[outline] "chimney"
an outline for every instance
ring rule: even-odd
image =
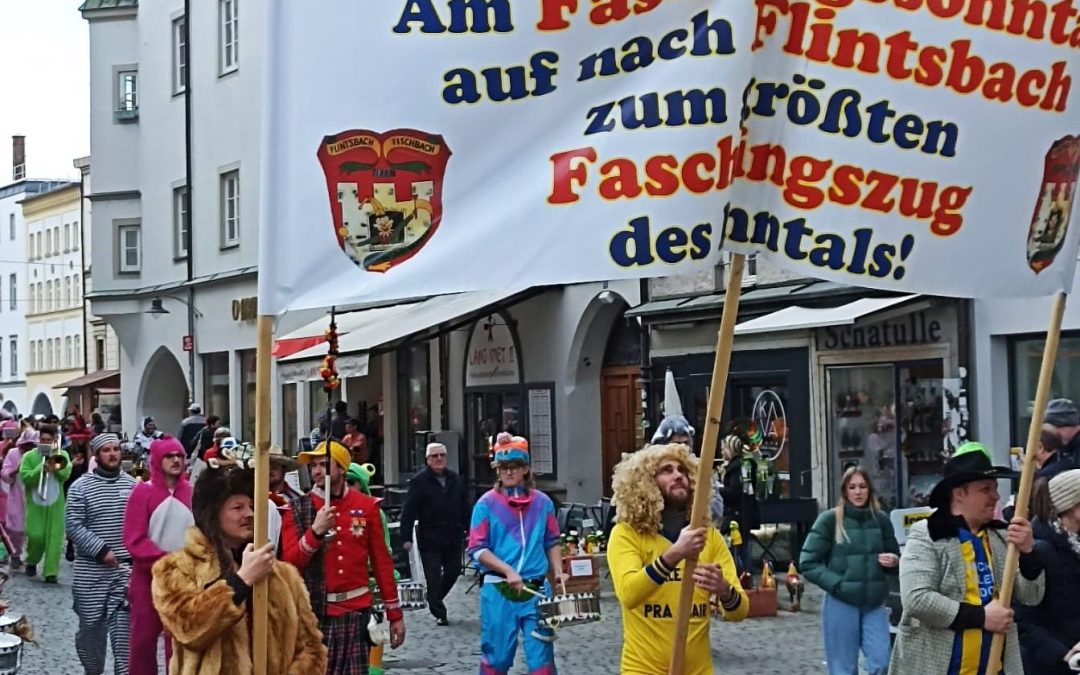
[[[13,176],[13,180],[21,180],[25,178],[25,136],[19,135],[12,135]]]

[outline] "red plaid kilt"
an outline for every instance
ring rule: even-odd
[[[325,617],[319,622],[329,654],[327,675],[368,675],[369,649],[366,627],[368,612],[350,612],[342,616]]]

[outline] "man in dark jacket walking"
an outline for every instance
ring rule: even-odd
[[[1064,461],[1064,469],[1080,468],[1080,411],[1071,399],[1053,399],[1048,404],[1045,416],[1044,423],[1055,429],[1061,439],[1062,447],[1058,452],[1060,459]]]
[[[207,426],[207,418],[203,416],[201,406],[197,403],[192,403],[188,409],[189,416],[182,420],[180,428],[178,432],[177,437],[181,444],[190,456],[193,447],[195,438],[198,436],[199,432]]]
[[[430,443],[426,450],[426,467],[410,480],[401,520],[401,531],[406,540],[405,547],[411,549],[411,535],[414,523],[418,523],[417,539],[427,587],[427,599],[429,610],[440,626],[448,625],[447,610],[444,601],[461,573],[462,552],[464,537],[468,529],[469,511],[464,484],[458,475],[447,468],[447,449],[442,443]]]

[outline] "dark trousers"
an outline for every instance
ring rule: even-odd
[[[440,547],[432,546],[424,546],[420,544],[420,551],[421,562],[424,570],[426,585],[426,593],[429,610],[435,618],[447,618],[447,611],[444,601],[462,571],[462,546],[458,544]]]

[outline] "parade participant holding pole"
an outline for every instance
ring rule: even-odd
[[[498,476],[496,486],[481,497],[473,511],[467,545],[469,556],[480,565],[484,578],[481,594],[481,675],[505,675],[513,665],[519,634],[522,635],[527,671],[531,675],[555,675],[553,632],[540,624],[536,593],[552,594],[552,587],[548,580],[563,582],[562,559],[559,543],[560,532],[552,501],[534,486],[527,440],[503,432],[498,435],[494,449],[494,463]]]
[[[689,528],[689,511],[696,485],[698,462],[685,444],[653,445],[638,452],[625,455],[613,474],[613,503],[619,518],[609,540],[607,557],[613,583],[623,614],[624,636],[620,671],[623,675],[655,675],[666,671],[672,650],[675,620],[684,560],[695,555],[699,561],[693,576],[695,585],[683,673],[687,675],[712,675],[709,639],[710,599],[715,597],[726,621],[741,621],[748,613],[750,601],[738,582],[734,561],[719,531],[713,527]]]
[[[405,626],[393,574],[393,563],[385,542],[379,506],[373,498],[347,488],[345,477],[351,459],[348,449],[337,440],[321,442],[314,450],[299,454],[300,463],[320,467],[312,475],[325,473],[329,479],[329,492],[312,492],[290,503],[290,512],[283,517],[282,540],[282,558],[296,566],[302,573],[329,652],[328,675],[351,675],[368,672],[369,644],[366,631],[372,605],[372,596],[368,584],[369,576],[375,576],[390,622],[391,646],[396,649],[405,639]]]
[[[70,457],[57,443],[57,431],[52,425],[43,425],[39,432],[38,450],[25,453],[21,459],[19,473],[27,494],[26,503],[27,576],[35,576],[39,562],[43,562],[43,573],[47,583],[57,583],[60,559],[64,543],[64,522],[65,498],[62,486],[72,472]]]
[[[994,518],[999,499],[997,480],[1014,476],[1010,470],[993,466],[987,449],[979,443],[967,442],[945,463],[942,480],[932,490],[928,504],[937,510],[927,519],[917,523],[910,529],[900,565],[900,585],[903,613],[889,671],[890,675],[998,675],[998,670],[990,664],[992,637],[996,634],[1005,635],[1004,672],[1011,675],[1024,672],[1012,609],[997,598],[1005,569],[1007,545],[1014,544],[1020,552],[1015,600],[1026,605],[1038,604],[1044,592],[1043,566],[1034,551],[1032,528],[1027,519],[1015,517],[1009,525]]]
[[[327,653],[303,583],[294,566],[275,560],[272,543],[254,548],[254,476],[251,470],[239,468],[206,469],[195,486],[192,502],[195,526],[187,530],[185,547],[159,560],[153,567],[153,601],[176,645],[169,673],[176,675],[248,675],[254,671],[251,632],[253,586],[265,580],[268,585],[268,618],[274,632],[266,651],[266,675],[317,675],[326,672]]]
[[[87,675],[100,675],[105,671],[107,645],[112,644],[114,670],[117,675],[128,674],[130,615],[127,593],[131,574],[131,558],[123,542],[124,514],[129,497],[136,484],[134,477],[120,469],[121,455],[119,438],[115,434],[101,433],[92,439],[90,447],[96,462],[95,469],[76,480],[69,489],[66,508],[66,530],[75,550],[73,591],[75,612],[80,620],[75,645],[80,660]]]
[[[166,554],[183,548],[187,530],[194,522],[191,510],[193,488],[184,476],[186,452],[177,439],[167,435],[152,442],[150,448],[150,480],[137,485],[130,496],[126,510],[123,535],[124,544],[134,560],[129,595],[131,611],[130,675],[156,675],[158,671],[157,657],[158,641],[163,631],[162,622],[152,602],[151,589],[151,571],[154,564]],[[166,634],[165,643],[166,664],[172,652],[171,642]]]

